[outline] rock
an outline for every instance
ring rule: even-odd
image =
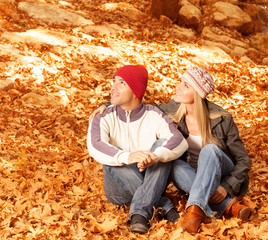
[[[205,0],[205,4],[208,6],[211,6],[220,0]],[[238,0],[222,0],[222,2],[225,2],[230,3],[236,5],[238,5],[240,1]]]
[[[229,36],[228,36],[217,34],[212,31],[210,27],[204,27],[202,32],[202,36],[205,40],[206,39],[218,42],[227,43],[229,42],[230,38]]]
[[[245,42],[243,42],[239,40],[232,38],[229,39],[231,45],[234,46],[238,46],[243,48],[247,48],[249,43],[249,41],[245,40]]]
[[[224,51],[216,46],[199,46],[195,48],[192,45],[191,49],[193,49],[193,51],[189,51],[189,53],[193,54],[187,58],[199,65],[205,66],[206,64],[215,63],[220,63],[231,62],[233,61],[231,57]]]
[[[249,58],[250,57],[244,56],[240,58],[240,62],[241,61],[245,63],[250,63],[253,61]]]
[[[242,2],[244,3],[240,4],[241,9],[249,15],[252,19],[252,27],[254,28],[254,32],[262,32],[268,34],[268,16],[267,3],[265,6],[264,2],[259,4],[258,3],[254,4],[250,3],[249,4]]]
[[[0,55],[2,59],[2,61],[0,61],[3,65],[7,64],[11,64],[12,61],[14,64],[19,63],[17,64],[27,65],[33,63],[39,63],[43,62],[41,58],[27,55],[25,55],[20,51],[19,51],[15,48],[14,48],[9,45],[4,44],[0,44]],[[13,37],[12,40],[8,38],[7,39],[11,42],[15,42],[21,43],[21,41],[17,39],[16,40],[18,41],[14,41]],[[15,80],[16,77],[13,75],[9,77],[13,80],[11,81]],[[11,33],[5,33],[2,35],[7,36],[9,35],[7,34],[13,34]],[[3,58],[6,57],[8,61],[3,61]]]
[[[215,22],[220,24],[225,27],[235,30],[239,31],[245,34],[249,34],[250,32],[249,25],[250,25],[252,21],[251,17],[237,6],[234,5],[230,3],[222,2],[218,2],[213,5],[213,18]]]
[[[257,16],[260,11],[260,7],[259,6],[255,4],[250,4],[245,3],[241,4],[240,8],[245,12],[252,18],[255,18],[256,14]]]
[[[231,55],[233,55],[241,57],[245,56],[248,51],[247,50],[247,49],[237,46],[231,51]]]
[[[25,105],[29,107],[41,107],[45,108],[54,107],[58,107],[59,105],[60,100],[59,98],[52,95],[53,94],[42,95],[35,93],[31,92],[22,96],[21,98],[24,102]]]
[[[202,0],[186,0],[187,1],[191,4],[197,7],[201,6],[203,2]],[[183,1],[185,1],[185,0],[181,0],[179,4],[180,6],[184,5]]]
[[[162,15],[160,17],[160,19],[159,19],[163,26],[168,27],[172,25],[172,20],[166,16]]]
[[[255,60],[255,61],[260,58],[260,53],[257,49],[249,47],[248,49],[248,53],[247,56],[251,59]]]
[[[1,90],[6,90],[12,88],[14,85],[14,81],[12,79],[8,79],[8,78],[6,79],[0,79],[0,90],[3,91]]]
[[[262,62],[263,65],[268,65],[268,57],[267,57],[263,59]]]
[[[252,37],[251,38],[251,47],[255,48],[263,52],[268,55],[268,35],[264,33],[258,33]]]
[[[217,47],[221,49],[226,53],[229,54],[231,53],[231,49],[224,44],[219,42],[210,41],[208,40],[204,40],[202,44],[206,46]]]
[[[99,36],[104,35],[114,35],[122,30],[122,28],[116,24],[105,24],[101,25],[90,25],[82,26],[75,30],[79,31],[80,29],[89,34],[95,33],[97,32]]]
[[[259,6],[254,4],[248,4],[244,3],[239,7],[251,17],[252,21],[249,25],[248,27],[250,28],[250,32],[259,32],[261,29],[260,14],[262,10],[263,9]]]
[[[169,18],[173,21],[176,21],[178,18],[178,14],[179,8],[178,3],[179,5],[179,0],[152,0],[151,7],[151,12],[152,16],[157,17],[155,18],[160,18],[161,15],[167,16]]]
[[[107,11],[118,11],[119,14],[124,16],[134,21],[139,21],[142,19],[147,17],[148,16],[144,13],[140,11],[132,5],[127,3],[119,2],[121,3],[107,3],[100,6],[100,9]]]
[[[110,57],[112,57],[118,58],[119,57],[117,53],[113,52],[110,48],[100,46],[88,45],[82,45],[75,49],[77,53],[78,51],[79,55],[95,56],[94,55],[101,61],[105,61],[103,60]]]
[[[227,46],[231,48],[233,48],[236,46],[238,46],[242,48],[247,48],[248,45],[249,44],[235,39],[228,36],[215,33],[214,33],[210,27],[204,27],[202,33],[203,38],[209,40],[216,42],[218,42],[222,43]],[[217,32],[221,32],[216,28],[215,28]]]
[[[7,44],[0,44],[0,55],[1,57],[6,56],[10,56],[8,57],[15,56],[20,56],[20,51],[13,47]]]
[[[196,7],[193,5],[189,3],[187,3],[183,5],[179,11],[179,23],[183,24],[183,25],[197,29],[202,19],[202,14],[200,10]]]
[[[64,39],[68,37],[63,34],[58,32],[46,30],[47,29],[43,29],[39,28],[41,29],[35,29],[29,30],[25,32],[7,32],[3,33],[1,37],[6,39],[10,41],[10,42],[29,43],[37,45],[48,44],[48,45],[52,45],[67,46],[68,45],[66,41]]]
[[[191,42],[189,41],[194,41],[196,39],[195,34],[195,33],[192,29],[188,29],[186,28],[180,27],[177,25],[173,25],[172,29],[169,31],[172,33],[173,37],[182,41]]]
[[[259,13],[258,12],[258,17],[260,25],[260,31],[266,34],[268,34],[268,11],[267,7],[268,5],[264,6],[260,6],[261,9]]]
[[[42,22],[52,26],[56,25],[61,26],[79,26],[84,25],[93,24],[93,22],[77,14],[60,8],[55,5],[40,3],[19,2],[18,6],[19,10],[27,12],[29,16],[34,18]]]

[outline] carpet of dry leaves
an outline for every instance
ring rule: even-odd
[[[181,219],[175,224],[168,224],[153,217],[149,233],[144,235],[130,233],[128,222],[128,208],[118,208],[107,201],[104,194],[101,165],[89,157],[86,146],[88,118],[97,105],[109,99],[109,79],[118,66],[127,63],[144,63],[150,72],[149,86],[145,96],[145,103],[166,103],[172,95],[177,79],[191,62],[192,50],[190,46],[186,47],[166,36],[167,30],[156,20],[149,18],[129,22],[129,28],[134,31],[130,35],[124,34],[103,37],[93,32],[94,40],[89,41],[83,32],[75,32],[70,28],[41,26],[65,34],[78,40],[75,44],[71,42],[67,50],[63,48],[57,59],[52,53],[56,51],[52,46],[21,43],[11,44],[1,38],[0,43],[9,45],[30,56],[38,57],[49,66],[57,68],[56,74],[48,71],[37,62],[35,66],[41,69],[42,81],[33,68],[26,67],[21,63],[16,63],[11,55],[0,55],[0,78],[4,80],[8,76],[17,76],[13,85],[0,91],[0,239],[117,239],[259,239],[268,239],[268,169],[267,165],[268,155],[268,101],[267,97],[268,83],[268,66],[241,63],[234,58],[232,62],[210,63],[205,66],[215,76],[217,88],[215,93],[210,99],[221,105],[232,113],[239,128],[248,153],[252,160],[252,169],[250,173],[250,189],[244,200],[255,210],[250,222],[243,222],[238,219],[215,219],[209,224],[203,225],[199,233],[193,236],[181,231]],[[0,31],[22,32],[40,26],[35,21],[17,10],[18,0],[8,6],[0,3],[0,16],[3,27]],[[129,20],[116,13],[103,12],[97,6],[107,1],[90,1],[76,0],[70,1],[75,7],[75,11],[89,12],[95,23],[105,21],[120,25]],[[75,50],[81,44],[108,47],[120,53],[120,60],[112,56],[105,58],[95,55],[80,54]],[[170,185],[167,191],[174,203],[183,218],[186,198]],[[124,1],[145,12],[149,11],[149,1]],[[92,67],[103,77],[101,81],[91,72]],[[58,5],[57,0],[46,1]],[[148,32],[155,36],[148,40]]]

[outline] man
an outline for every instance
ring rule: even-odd
[[[149,227],[148,223],[152,216],[153,212],[153,205],[157,208],[161,206],[161,214],[163,218],[171,222],[175,222],[179,217],[171,201],[163,195],[166,187],[171,165],[170,161],[175,159],[182,155],[188,148],[188,144],[171,120],[155,107],[143,104],[142,99],[146,89],[148,80],[148,73],[145,67],[140,65],[125,65],[117,70],[113,77],[113,84],[111,90],[111,106],[106,109],[102,115],[97,114],[91,122],[89,128],[87,142],[89,153],[95,160],[103,164],[103,172],[105,193],[108,200],[114,204],[119,205],[130,205],[131,230],[135,232],[146,233]]]

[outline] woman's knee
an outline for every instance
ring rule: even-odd
[[[215,153],[219,151],[220,149],[217,145],[213,144],[208,144],[202,148],[200,153],[206,151],[206,152],[210,152]]]
[[[196,174],[194,169],[186,162],[182,160],[176,160],[174,161],[173,161],[171,170],[170,177],[171,180],[177,188],[182,190],[186,192],[189,192],[195,178],[195,176]]]
[[[219,162],[220,159],[219,156],[220,151],[222,151],[217,145],[213,144],[208,144],[202,148],[200,152],[198,161],[201,162],[199,161],[205,160],[207,164],[208,163],[207,161],[209,160],[213,162]]]

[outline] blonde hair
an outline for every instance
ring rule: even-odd
[[[195,91],[194,96],[194,108],[195,114],[202,139],[202,147],[203,147],[208,144],[212,143],[218,145],[216,146],[221,146],[221,144],[219,140],[212,135],[211,130],[210,123],[210,119],[214,119],[220,116],[231,116],[230,113],[226,112],[222,112],[209,113],[208,108],[206,104],[205,99],[202,99],[200,95]],[[181,102],[180,106],[175,114],[169,116],[173,119],[172,120],[176,122],[180,122],[183,116],[186,116],[187,111],[186,109],[186,105],[182,103]]]

